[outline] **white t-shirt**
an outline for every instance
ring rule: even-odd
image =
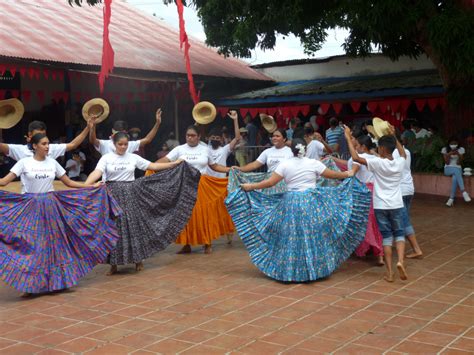
[[[305,156],[311,159],[313,159],[320,160],[320,159],[324,154],[324,149],[325,149],[324,145],[320,142],[316,140],[312,140],[307,146],[306,154]]]
[[[70,178],[74,178],[80,176],[81,168],[81,164],[73,159],[69,159],[66,163],[66,168],[71,168],[67,173]]]
[[[28,145],[8,144],[9,152],[7,156],[17,161],[27,157],[33,157],[34,152],[28,148]],[[66,151],[67,144],[56,144],[50,143],[49,148],[48,157],[55,159],[64,155],[65,155]]]
[[[432,136],[431,135],[431,133],[427,130],[423,128],[421,128],[418,132],[414,131],[416,139],[428,137]]]
[[[414,195],[415,192],[413,179],[411,173],[411,155],[409,151],[405,148],[404,148],[407,158],[406,156],[405,166],[402,175],[402,180],[400,184],[401,192],[402,192],[402,196],[409,196]],[[397,148],[395,150],[392,154],[393,158],[400,158],[400,155]]]
[[[449,166],[452,167],[456,167],[460,168],[462,167],[458,164],[459,158],[459,156],[457,155],[451,155],[450,158],[449,164],[445,164],[445,167]],[[458,147],[457,150],[460,156],[465,154],[465,149],[462,147]],[[441,151],[442,154],[447,154],[447,150],[446,147],[443,147]]]
[[[110,153],[115,152],[115,147],[112,139],[108,139],[110,140],[99,140],[99,148],[95,147],[97,151],[99,151],[101,155],[104,155]],[[128,153],[133,153],[139,150],[140,146],[140,140],[134,141],[130,141],[129,139],[127,150]]]
[[[223,166],[226,166],[226,162],[228,157],[231,153],[230,144],[228,144],[223,147],[219,147],[216,149],[212,149],[212,147],[209,147],[209,154],[212,162]],[[220,173],[215,171],[208,166],[207,169],[207,175],[213,176],[216,177],[223,178],[227,177],[225,173]]]
[[[317,177],[321,175],[327,167],[324,164],[317,160],[305,157],[301,158],[296,157],[292,157],[281,162],[276,168],[274,172],[283,177],[289,191],[302,191],[313,188],[316,186]]]
[[[65,171],[57,161],[52,158],[48,157],[43,161],[36,160],[32,157],[28,157],[19,160],[12,168],[10,171],[21,179],[22,187],[22,193],[41,193],[54,191],[53,184],[54,179],[62,177],[65,173]]]
[[[374,209],[394,209],[403,208],[403,200],[400,186],[403,172],[405,165],[405,158],[398,158],[391,160],[378,157],[374,157],[371,159],[367,159],[367,166],[369,171],[373,172],[374,176],[374,186],[373,205]]]
[[[372,183],[374,182],[374,178],[373,173],[368,170],[367,166],[361,164],[356,162],[354,162],[352,158],[350,158],[347,164],[348,170],[352,169],[353,164],[358,165],[359,169],[355,175],[361,182],[366,183]],[[357,154],[366,160],[371,159],[376,156],[370,154],[364,153]]]
[[[270,172],[274,171],[279,164],[281,162],[287,159],[294,157],[292,150],[289,147],[285,146],[279,149],[275,147],[269,148],[263,151],[256,160],[262,164],[266,164]]]
[[[101,171],[103,175],[103,181],[134,181],[135,177],[134,173],[136,168],[143,170],[146,170],[150,164],[150,162],[136,154],[128,153],[121,155],[114,153],[109,153],[103,156],[102,156],[97,165],[96,169]]]
[[[175,161],[181,159],[185,161],[192,166],[200,171],[201,174],[206,174],[208,165],[213,163],[210,156],[209,149],[207,145],[203,145],[199,144],[196,146],[192,147],[187,144],[184,144],[174,148],[166,157],[171,161]]]

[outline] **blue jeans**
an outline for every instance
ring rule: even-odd
[[[452,176],[452,186],[450,196],[451,199],[454,199],[456,194],[456,189],[458,185],[461,191],[464,191],[464,186],[462,174],[462,170],[460,167],[446,166],[445,166],[444,170],[444,174],[447,176]]]
[[[405,234],[405,236],[407,236],[415,234],[415,232],[413,227],[411,223],[410,216],[411,202],[412,204],[413,195],[405,195],[407,196],[403,196],[404,209],[403,218],[403,222]]]
[[[374,209],[374,211],[378,226],[383,238],[383,246],[393,246],[393,240],[395,239],[396,242],[405,241],[405,230],[403,221],[403,217],[405,209],[404,207],[396,209]]]

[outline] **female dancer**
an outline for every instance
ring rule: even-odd
[[[364,238],[370,203],[370,191],[356,179],[350,179],[336,187],[315,188],[317,176],[322,176],[326,178],[341,179],[353,176],[354,171],[336,172],[328,169],[319,161],[305,157],[305,142],[301,139],[294,139],[291,148],[293,157],[280,163],[269,179],[256,183],[243,184],[241,189],[230,193],[226,201],[228,208],[241,238],[247,247],[253,262],[264,274],[279,281],[300,282],[314,280],[328,276],[344,261],[348,258]],[[259,192],[243,192],[268,188],[277,184],[280,180],[285,180],[288,193],[263,195]]]
[[[227,195],[227,185],[228,179],[201,175],[198,189],[196,205],[194,207],[191,218],[182,232],[175,242],[184,246],[179,253],[182,254],[191,252],[191,245],[204,245],[204,250],[206,254],[212,253],[211,241],[223,235],[233,233],[235,228],[224,204],[224,200]],[[202,174],[206,173],[208,167],[218,172],[226,173],[231,169],[213,162],[209,149],[206,145],[200,144],[200,135],[196,126],[189,126],[186,132],[186,143],[175,148],[165,157],[157,161],[160,162],[169,162],[181,159],[185,161],[190,165],[198,170]]]
[[[54,192],[53,183],[55,177],[59,178],[66,186],[76,188],[86,187],[87,184],[72,181],[57,161],[48,157],[49,141],[45,133],[37,133],[30,139],[34,155],[20,160],[13,166],[10,173],[0,180],[0,186],[5,186],[17,177],[21,178],[24,194],[22,195],[0,191],[0,276],[11,286],[23,292],[25,296],[34,293],[51,292],[71,287],[97,264],[103,262],[119,238],[112,219],[119,211],[114,201],[109,199],[105,188]]]
[[[108,275],[116,274],[117,266],[132,263],[136,264],[136,271],[140,271],[144,268],[142,261],[168,246],[177,236],[187,222],[191,213],[190,205],[194,205],[198,176],[184,166],[177,171],[168,169],[180,165],[181,159],[171,163],[153,163],[127,151],[129,142],[128,133],[119,132],[113,135],[114,152],[105,154],[99,161],[96,168],[86,180],[86,184],[95,182],[102,176],[112,194],[123,210],[123,214],[117,221],[117,226],[121,237],[115,250],[110,254],[108,262],[111,266]],[[168,168],[164,173],[136,180],[134,174],[136,168],[144,170],[160,171]]]

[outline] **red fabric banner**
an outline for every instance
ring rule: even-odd
[[[105,80],[109,75],[112,71],[114,66],[114,51],[111,44],[109,37],[109,28],[111,16],[111,8],[112,0],[104,0],[103,19],[103,38],[102,59],[102,63],[100,72],[98,76],[100,91],[100,93],[103,93]]]
[[[0,90],[0,100],[3,100],[4,99],[6,94],[6,90],[2,90],[4,89]]]
[[[18,90],[10,90],[10,93],[13,98],[19,98],[20,94],[20,91]]]
[[[3,76],[6,70],[6,65],[0,64],[0,76]]]
[[[253,117],[251,118],[255,118],[259,112],[259,109],[257,108],[249,108],[249,114]]]
[[[439,98],[431,98],[427,100],[427,103],[431,111],[435,111],[437,106],[438,106],[439,102]]]
[[[356,102],[351,102],[350,104],[352,109],[354,113],[356,113],[360,110],[361,104],[361,102],[360,102],[354,101]]]
[[[27,71],[27,68],[23,67],[22,66],[19,70],[22,77],[24,77]]]
[[[226,107],[218,107],[217,109],[219,113],[222,118],[225,118],[227,113],[229,109]]]
[[[244,117],[249,113],[249,109],[247,108],[240,108],[240,113],[242,117]]]
[[[22,101],[26,104],[28,104],[31,98],[31,91],[29,90],[22,90],[21,93]]]
[[[321,105],[320,103],[321,113],[322,115],[323,113],[323,115],[327,113],[330,105],[331,104],[323,103]]]
[[[421,110],[422,112],[426,103],[426,99],[417,99],[416,101],[415,99],[415,104],[417,108],[417,110],[421,112]]]
[[[368,110],[372,113],[375,113],[379,107],[379,102],[375,101],[376,102],[368,102],[367,105]]]
[[[43,68],[43,75],[45,79],[49,79],[49,76],[50,72],[48,68]]]
[[[341,103],[333,103],[332,106],[336,114],[340,114],[340,113],[342,109],[343,104]]]
[[[42,105],[44,102],[45,95],[44,90],[38,90],[36,93],[39,100]]]
[[[185,23],[183,13],[183,5],[182,0],[176,0],[176,2],[179,18],[180,40],[180,48],[182,49],[184,43],[184,53],[187,75],[189,83],[189,92],[195,105],[199,102],[199,93],[196,92],[196,90],[192,73],[190,60],[189,53],[190,46],[187,34],[185,28]]]
[[[75,102],[79,102],[81,101],[82,93],[80,92],[76,92],[74,95]]]
[[[310,106],[308,105],[302,105],[304,106],[300,106],[300,111],[302,115],[306,117],[309,114],[310,110]]]
[[[10,74],[11,72],[12,77],[15,77],[17,69],[17,67],[13,65],[12,64],[9,68]]]
[[[411,102],[410,100],[401,100],[400,104],[400,108],[401,114],[402,112],[405,116],[407,111],[409,106],[410,106]]]

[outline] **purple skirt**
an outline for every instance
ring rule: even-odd
[[[34,194],[20,194],[0,191],[0,277],[9,285],[22,292],[35,293],[48,292],[68,288],[74,285],[96,265],[105,262],[109,253],[113,250],[119,238],[113,219],[121,213],[120,208],[107,192],[106,186],[98,188],[89,188]]]

